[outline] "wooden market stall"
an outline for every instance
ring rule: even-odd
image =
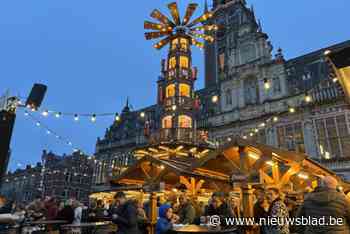
[[[342,187],[350,187],[344,182],[333,172],[307,157],[307,155],[295,152],[288,151],[261,144],[251,142],[240,138],[236,138],[224,145],[216,149],[212,149],[200,156],[185,155],[176,153],[159,157],[155,157],[155,155],[148,154],[140,158],[137,162],[118,177],[113,180],[113,182],[125,185],[133,185],[146,186],[158,185],[162,182],[166,191],[183,186],[190,195],[196,196],[202,191],[240,191],[243,214],[244,217],[253,217],[254,187],[257,185],[265,187],[272,186],[280,188],[284,193],[293,192],[301,192],[310,191],[316,187],[320,178],[324,176],[334,176],[338,181]],[[150,198],[153,209],[151,217],[151,224],[156,224],[156,194],[150,189],[152,194]],[[252,233],[248,229],[247,233]]]

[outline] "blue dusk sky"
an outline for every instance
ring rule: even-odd
[[[26,96],[35,82],[47,84],[48,91],[42,107],[64,112],[93,113],[119,112],[125,104],[127,96],[135,109],[154,104],[156,97],[156,82],[160,69],[160,61],[166,50],[159,52],[152,48],[152,43],[144,39],[143,20],[150,19],[149,14],[155,8],[160,8],[163,12],[167,11],[165,4],[171,1],[157,0],[141,0],[133,1],[111,0],[63,0],[27,1],[13,0],[9,1],[0,1],[0,93],[8,89],[15,95]],[[275,48],[282,47],[286,58],[291,58],[350,39],[349,21],[348,14],[350,7],[350,0],[321,1],[317,0],[291,0],[287,1],[275,0],[248,0],[248,5],[254,5],[257,18],[261,19],[264,31],[268,34]],[[72,152],[72,148],[48,135],[24,114],[23,110],[19,110],[12,140],[12,154],[9,168],[13,170],[26,164],[33,164],[41,160],[42,149],[47,149],[59,154]],[[90,154],[94,153],[96,138],[103,135],[106,129],[113,122],[113,117],[98,118],[96,123],[92,123],[87,119],[82,119],[78,122],[74,122],[71,117],[56,119],[52,116],[46,118],[34,113],[44,123],[61,135],[68,138],[74,144]],[[199,67],[199,80],[196,88],[203,88],[203,55],[197,48],[194,53],[194,65]],[[191,1],[181,0],[180,3],[183,15],[185,5]],[[200,11],[203,11],[204,0],[194,1],[200,4]]]

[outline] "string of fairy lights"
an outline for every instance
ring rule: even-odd
[[[72,143],[67,137],[63,137],[63,136],[59,134],[51,128],[49,127],[45,124],[38,118],[33,115],[33,114],[26,110],[24,111],[24,115],[28,117],[28,119],[32,120],[35,124],[38,128],[39,127],[45,131],[47,135],[53,136],[55,138],[59,141],[68,146],[72,148],[75,152],[77,151],[84,152],[81,150]]]

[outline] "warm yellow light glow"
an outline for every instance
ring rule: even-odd
[[[187,56],[180,56],[180,67],[183,68],[188,68],[189,66],[189,60]]]
[[[164,117],[162,121],[162,127],[165,128],[172,128],[172,116],[169,115],[169,116]]]
[[[185,97],[190,97],[190,93],[191,89],[189,85],[188,84],[184,84],[182,82],[179,86],[180,94],[180,96]]]
[[[140,115],[141,118],[144,118],[145,117],[145,113],[143,112],[141,112]]]
[[[264,87],[266,90],[270,89],[270,82],[266,79],[264,79]]]
[[[192,118],[188,116],[184,115],[180,115],[178,120],[178,124],[180,128],[192,128]]]
[[[336,83],[338,80],[338,78],[336,77],[332,79],[333,83]]]
[[[176,105],[173,105],[172,108],[173,111],[176,111],[177,107]]]
[[[259,159],[259,155],[256,154],[252,152],[249,152],[248,155],[250,158],[257,160]]]
[[[174,97],[175,95],[175,84],[171,84],[167,86],[166,89],[166,98],[170,97]]]
[[[187,50],[188,48],[188,40],[184,38],[181,38],[180,41],[180,45],[182,50]]]
[[[324,55],[329,55],[331,52],[331,50],[326,50],[324,53]]]
[[[308,94],[306,94],[304,98],[305,102],[310,103],[312,101],[312,97]]]
[[[162,170],[166,169],[165,168],[164,165],[161,165],[160,168]]]
[[[259,129],[255,128],[257,129],[254,129],[254,132],[257,133],[259,132]]]
[[[245,139],[247,139],[247,136],[244,135],[242,138]]]
[[[276,116],[274,117],[273,118],[273,122],[276,122],[280,119]]]
[[[176,59],[177,58],[174,57],[170,58],[169,63],[169,69],[172,69],[176,67]]]
[[[309,179],[309,176],[307,174],[300,172],[298,175],[299,178],[307,180],[305,179]]]
[[[266,161],[266,164],[271,166],[275,166],[275,163],[272,161]]]
[[[220,98],[216,95],[212,96],[212,101],[213,103],[217,103],[219,99]]]
[[[295,111],[296,111],[294,107],[290,107],[289,110],[290,113],[295,113]]]
[[[325,159],[330,159],[331,157],[329,152],[327,150],[325,153]]]

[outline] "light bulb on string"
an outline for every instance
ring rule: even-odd
[[[144,118],[145,116],[145,112],[141,112],[140,115],[141,118]]]
[[[46,110],[42,112],[42,115],[45,117],[47,117],[49,114],[48,110]]]
[[[338,80],[338,78],[336,77],[332,79],[333,83],[336,83]]]
[[[74,116],[74,120],[77,121],[79,121],[79,117],[76,113]]]
[[[295,113],[295,111],[296,111],[294,107],[289,107],[289,112],[291,113]]]
[[[93,114],[91,118],[91,122],[96,122],[96,114]]]
[[[62,112],[57,112],[55,115],[56,118],[60,118],[62,114],[60,113]]]
[[[276,122],[280,119],[276,116],[274,117],[273,118],[273,122]]]
[[[116,113],[115,116],[115,121],[120,121],[121,119],[118,113]]]

